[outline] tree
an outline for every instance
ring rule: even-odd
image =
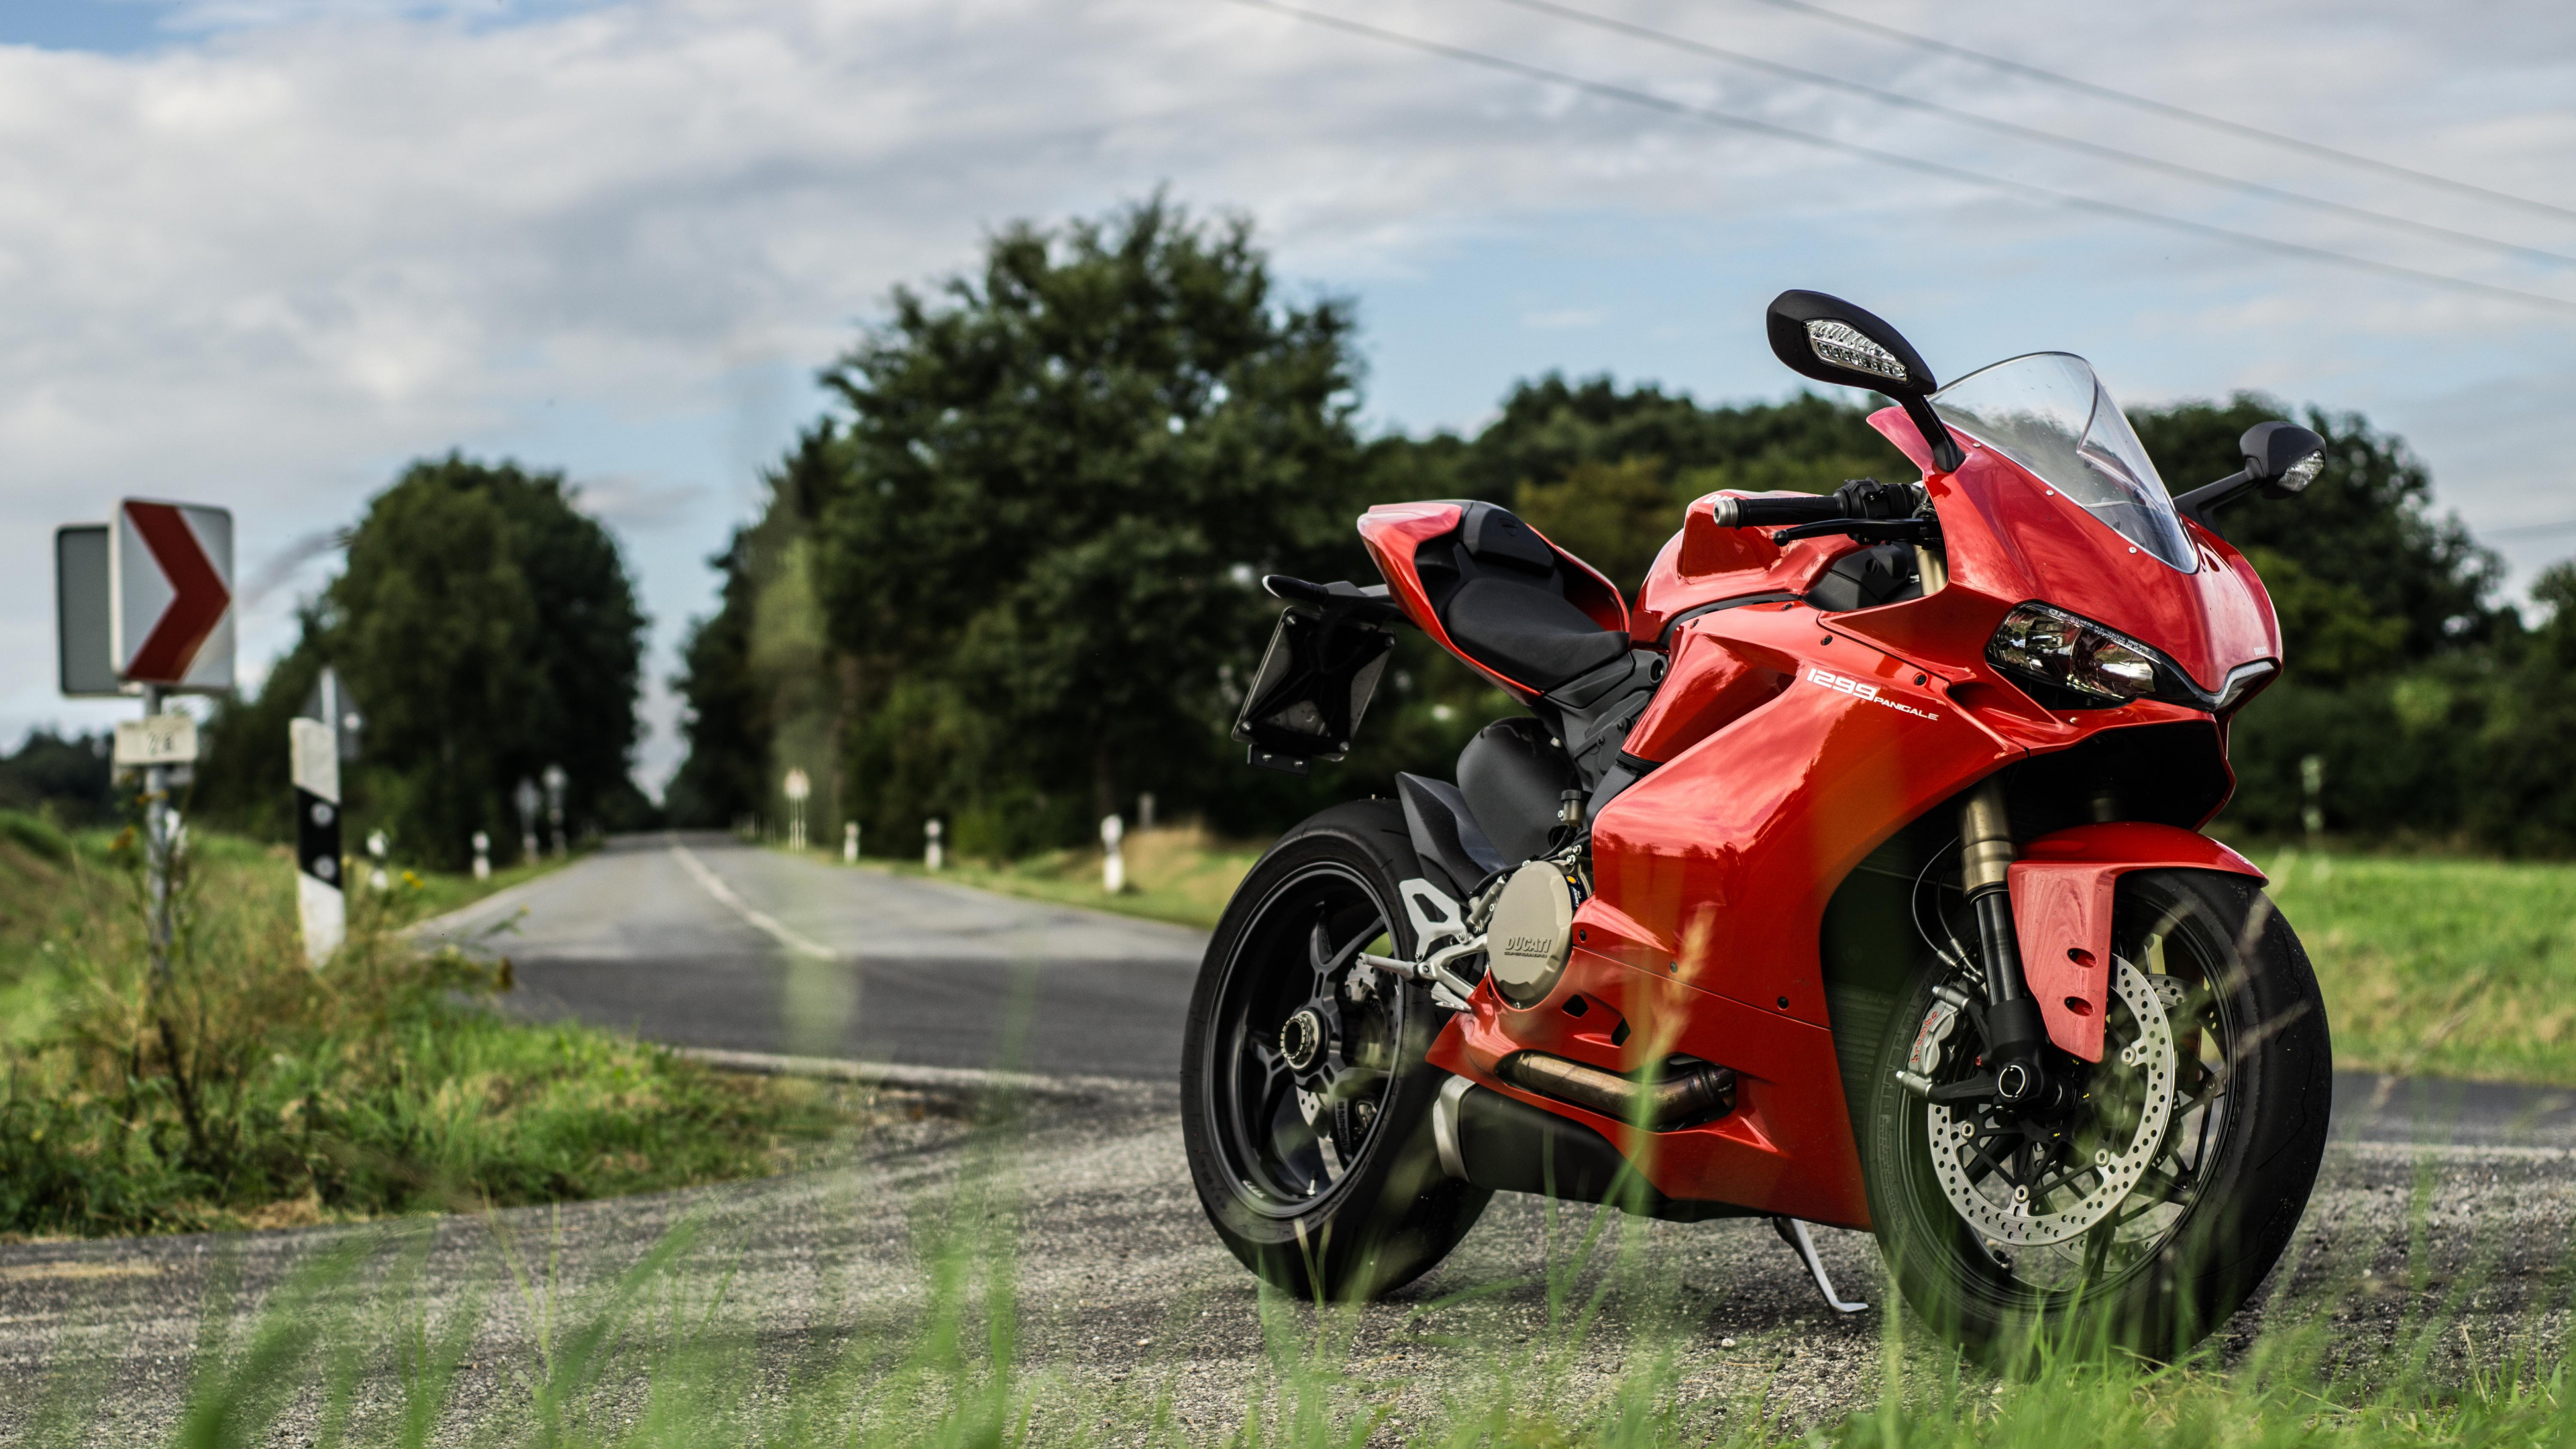
[[[559,763],[568,776],[567,821],[575,829],[633,824],[647,808],[626,774],[637,732],[635,702],[644,622],[615,542],[599,523],[579,513],[561,475],[451,456],[414,464],[371,505],[349,542],[346,566],[311,619],[298,671],[277,670],[250,716],[283,753],[283,725],[310,686],[310,666],[330,661],[366,711],[365,758],[352,774],[407,856],[449,866],[464,863],[477,828],[506,843],[519,836],[510,796],[517,783]]]
[[[821,511],[820,589],[834,644],[853,662],[868,717],[857,733],[856,795],[872,831],[907,837],[928,811],[965,813],[959,832],[1036,819],[1061,836],[1145,789],[1183,795],[1201,788],[1226,724],[1222,672],[1245,665],[1275,607],[1253,585],[1268,571],[1346,576],[1366,566],[1349,528],[1359,449],[1350,425],[1357,374],[1345,304],[1283,302],[1242,218],[1203,224],[1160,198],[1051,232],[1019,223],[991,239],[979,273],[949,279],[932,294],[896,291],[891,316],[823,376],[846,409],[846,468]]]
[[[2498,560],[2474,543],[2457,519],[2431,516],[2431,475],[2399,439],[2375,433],[2361,417],[2309,408],[2304,422],[2327,441],[2327,466],[2296,500],[2244,499],[2215,514],[2221,534],[2251,557],[2276,594],[2293,672],[2317,664],[2325,675],[2349,676],[2402,660],[2422,660],[2488,636],[2502,616],[2488,601],[2502,575]],[[2293,416],[2285,404],[2256,394],[2238,393],[2225,404],[2195,402],[2131,413],[2130,420],[2172,491],[2178,494],[2238,470],[2240,435],[2256,423]],[[2356,628],[2386,640],[2384,651],[2352,636]]]

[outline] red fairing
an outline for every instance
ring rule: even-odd
[[[2165,653],[2204,689],[2215,690],[2238,665],[2282,658],[2278,627],[2267,593],[2241,555],[2211,533],[2186,522],[2200,568],[2187,575],[2151,557],[2019,465],[1961,434],[1966,459],[1954,473],[1930,472],[1928,450],[1903,410],[1891,407],[1872,415],[1870,423],[1927,470],[1925,483],[1940,519],[1951,586],[1927,598],[1836,616],[1838,621],[1922,662],[1963,666],[1979,660],[1994,625],[2014,604],[2040,600],[2123,632]]]
[[[1671,759],[1603,808],[1593,832],[1594,895],[1577,910],[1578,945],[1560,990],[1614,1003],[1639,1028],[1619,1050],[1570,1034],[1556,997],[1527,1013],[1496,1006],[1446,1031],[1432,1060],[1489,1086],[1591,1123],[1626,1148],[1643,1144],[1622,1126],[1510,1088],[1492,1075],[1492,1064],[1515,1043],[1630,1072],[1679,1050],[1737,1070],[1739,1112],[1706,1128],[1651,1135],[1654,1157],[1639,1166],[1665,1193],[1860,1228],[1870,1220],[1825,1000],[1819,946],[1824,909],[1850,869],[1893,832],[2020,753],[1942,695],[1943,680],[1891,655],[1821,628],[1820,614],[1801,604],[1769,603],[1721,610],[1681,622],[1672,649],[1679,665],[1709,669],[1707,680],[1672,681],[1630,737],[1643,749],[1672,749]],[[1706,726],[1722,710],[1686,700],[1701,692],[1745,705],[1743,712],[1692,738],[1684,721]]]
[[[2150,823],[2120,822],[2071,828],[2029,842],[2009,869],[2008,884],[2025,977],[2054,1044],[2086,1061],[2101,1060],[2112,954],[2113,911],[2118,877],[2136,870],[2170,868],[2214,870],[2263,879],[2262,872],[2230,848],[2193,832]]]
[[[1541,691],[1493,670],[1469,657],[1447,633],[1422,584],[1415,556],[1421,545],[1456,530],[1464,513],[1461,505],[1450,502],[1418,502],[1374,506],[1358,520],[1357,528],[1393,599],[1438,645],[1524,702],[1537,697]],[[1630,626],[1628,606],[1620,591],[1596,570],[1532,529],[1557,557],[1567,576],[1566,598],[1608,631],[1627,632]]]

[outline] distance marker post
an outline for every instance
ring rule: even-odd
[[[332,726],[299,717],[290,722],[291,768],[296,798],[299,915],[309,964],[318,968],[337,950],[345,937],[346,917],[341,845],[341,802],[338,743]]]

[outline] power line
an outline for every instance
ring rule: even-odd
[[[2560,266],[2576,266],[2576,257],[2345,203],[1971,112],[1957,107],[1786,64],[1546,0],[1496,0],[1501,3],[1808,84],[1840,90],[1886,104],[1941,116],[1995,133],[2134,166],[2270,200]]]
[[[2538,536],[2572,531],[2576,531],[2576,518],[2551,522],[2472,530],[2483,538],[2508,538]]]
[[[2576,219],[2573,209],[2426,172],[2204,113],[1849,15],[1800,0],[1754,0],[1760,3],[1936,52],[1966,59],[2014,74],[2219,131],[2280,146],[2465,195],[2475,196],[2562,219]]]
[[[1232,0],[1237,4],[1280,14],[1366,38],[1725,127],[1796,142],[1935,177],[2027,197],[2072,209],[2127,219],[2170,230],[2374,274],[2412,280],[2468,294],[2508,299],[2576,315],[2576,301],[2419,269],[2241,231],[1879,149],[1616,85],[1266,0]]]

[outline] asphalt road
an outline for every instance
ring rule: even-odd
[[[509,956],[520,984],[516,1007],[540,1016],[571,1016],[679,1045],[928,1065],[1170,1080],[1178,1072],[1180,1035],[1205,936],[1181,927],[1003,897],[915,877],[844,867],[741,844],[729,835],[695,834],[624,837],[596,855],[439,921],[431,934]]]
[[[521,984],[517,1008],[541,1016],[570,1016],[679,1045],[969,1069],[987,1068],[1165,1082],[1175,1079],[1187,1000],[1206,938],[1201,932],[1099,912],[1016,900],[928,879],[839,866],[746,845],[724,834],[623,837],[592,857],[437,922],[435,934],[510,956]],[[2349,1141],[2507,1144],[2559,1139],[2576,1146],[2576,1091],[2339,1075],[2336,1134]]]

